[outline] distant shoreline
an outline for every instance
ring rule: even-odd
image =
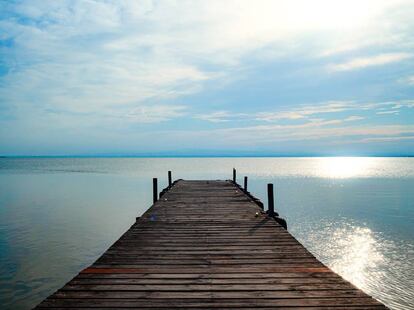
[[[31,159],[39,158],[37,159],[46,158],[86,158],[84,159],[91,158],[89,159],[96,158],[313,158],[336,157],[365,157],[388,158],[410,158],[414,157],[414,155],[1,155],[0,159],[16,159],[33,158]]]

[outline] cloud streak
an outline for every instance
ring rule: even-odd
[[[343,63],[329,65],[328,69],[331,71],[348,71],[360,69],[364,68],[369,67],[379,66],[388,64],[402,61],[413,57],[413,55],[408,53],[388,53],[386,54],[381,54],[369,57],[360,57],[349,60]]]
[[[225,122],[245,120],[249,120],[261,122],[272,123],[285,120],[292,121],[306,121],[318,116],[328,117],[332,117],[331,115],[339,116],[344,113],[367,112],[374,114],[398,114],[402,108],[414,108],[414,100],[402,100],[391,102],[372,102],[364,103],[353,101],[341,101],[331,101],[314,104],[306,104],[291,108],[286,108],[279,111],[273,111],[253,113],[241,113],[226,111],[219,111],[195,116],[199,119],[212,122]],[[343,119],[346,121],[357,121],[365,119],[365,116],[357,115],[350,115]]]
[[[301,107],[295,108],[288,110],[276,112],[262,112],[257,114],[256,120],[261,121],[265,121],[269,122],[278,120],[287,119],[293,120],[306,118],[313,115],[328,113],[335,113],[340,112],[351,109],[354,105],[354,102],[342,101],[330,101],[325,103],[317,104],[302,105]]]
[[[159,105],[155,106],[140,106],[129,111],[125,116],[126,119],[133,122],[144,123],[156,123],[169,120],[180,117],[184,116],[186,108],[185,106],[176,106]],[[124,119],[124,115],[119,115],[120,118]]]

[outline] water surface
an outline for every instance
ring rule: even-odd
[[[414,309],[414,158],[0,158],[0,305],[2,309],[29,309],[69,280],[81,270],[91,264],[101,254],[150,206],[152,197],[152,177],[159,177],[161,189],[166,185],[166,172],[172,169],[174,178],[197,179],[230,179],[233,167],[237,168],[240,181],[242,176],[249,175],[249,190],[265,202],[267,182],[275,183],[276,209],[288,222],[289,231],[315,255],[331,268],[356,285],[394,309]]]

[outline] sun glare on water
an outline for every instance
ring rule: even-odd
[[[392,247],[392,243],[379,239],[371,229],[367,227],[345,223],[336,222],[330,224],[320,231],[323,234],[317,233],[313,237],[319,240],[326,238],[327,243],[318,244],[319,250],[322,255],[329,263],[330,268],[358,287],[364,289],[378,285],[383,279],[383,274],[375,272],[386,266],[389,262],[384,254],[385,251],[391,251]]]
[[[363,176],[368,175],[370,170],[375,164],[375,159],[367,157],[333,157],[329,158],[321,158],[318,164],[318,169],[320,169],[320,173],[325,177],[336,178],[347,178],[352,177]]]

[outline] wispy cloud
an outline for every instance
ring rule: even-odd
[[[292,120],[301,119],[305,117],[305,115],[309,115],[310,114],[305,114],[301,111],[282,111],[280,112],[261,112],[257,114],[255,119],[259,121],[263,121],[270,122],[278,120],[287,119]]]
[[[185,106],[163,105],[159,105],[155,106],[139,106],[131,110],[125,115],[126,119],[132,121],[140,123],[154,123],[171,120],[175,118],[184,116],[186,108]],[[123,117],[121,114],[120,116],[122,119]]]
[[[399,110],[387,110],[385,111],[378,111],[375,113],[379,115],[390,114],[399,114]]]
[[[284,110],[276,112],[267,112],[257,113],[256,120],[266,121],[269,122],[284,119],[304,119],[314,115],[333,114],[339,114],[342,112],[361,112],[372,111],[378,114],[398,114],[401,108],[414,108],[414,100],[397,100],[399,101],[381,102],[368,102],[346,101],[329,101],[324,103],[312,104],[307,104],[296,107],[289,110]],[[359,115],[347,116],[346,121],[355,121],[364,119],[366,117]]]
[[[354,116],[350,116],[344,119],[344,121],[348,122],[351,121],[357,121],[365,119],[365,117],[360,116],[356,116],[356,115]]]
[[[267,121],[269,122],[284,119],[288,119],[293,120],[298,119],[302,119],[315,114],[332,113],[341,112],[349,109],[356,105],[350,101],[330,101],[325,103],[304,105],[286,110],[279,111],[275,112],[261,112],[256,115],[256,120],[261,121]]]
[[[211,122],[215,123],[226,122],[230,121],[234,115],[227,111],[217,111],[215,112],[195,115],[194,118]]]
[[[367,67],[378,66],[402,61],[413,57],[413,55],[408,53],[389,53],[385,54],[381,54],[369,57],[361,57],[352,59],[342,63],[328,65],[328,69],[331,71],[347,71],[365,68]]]
[[[383,141],[387,142],[405,140],[412,140],[405,137],[414,135],[414,125],[376,125],[372,124],[368,125],[351,126],[342,120],[319,120],[296,125],[264,125],[241,127],[228,128],[211,130],[207,131],[203,130],[199,130],[191,132],[175,132],[171,134],[178,136],[185,141],[200,141],[202,138],[206,146],[223,147],[229,148],[234,147],[247,147],[253,145],[270,146],[276,143],[297,143],[301,142],[302,147],[314,143],[331,147],[343,143],[358,143],[364,141],[378,142]],[[218,138],[212,140],[206,139],[212,135]]]
[[[374,142],[392,142],[405,141],[409,141],[414,140],[414,136],[405,136],[406,135],[402,136],[384,137],[378,137],[364,138],[358,141],[359,142],[365,143]]]
[[[399,79],[398,82],[399,82],[410,85],[414,85],[414,74],[413,76],[409,76]]]

